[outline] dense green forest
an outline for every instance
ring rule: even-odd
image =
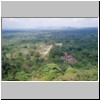
[[[48,30],[24,30],[2,31],[2,80],[5,81],[97,81],[98,79],[98,29],[96,28],[83,28],[81,29],[64,29],[56,30],[58,29]]]

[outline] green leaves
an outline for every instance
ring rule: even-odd
[[[28,74],[23,71],[19,72],[17,72],[15,78],[16,80],[20,81],[24,81],[28,80]]]
[[[44,80],[48,80],[48,81],[52,80],[58,76],[58,75],[61,71],[61,70],[58,66],[57,64],[51,63],[50,64],[46,64],[44,67],[43,72],[43,78]]]

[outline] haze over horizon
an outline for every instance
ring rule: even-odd
[[[24,29],[22,30],[27,29],[25,30],[30,29],[40,29],[51,28],[49,29],[58,28],[66,28],[64,27],[69,28],[81,28],[94,27],[98,27],[98,18],[2,18],[2,29],[5,30],[9,30]]]

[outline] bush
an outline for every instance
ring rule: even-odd
[[[61,70],[58,66],[57,64],[51,63],[50,64],[46,64],[44,67],[43,72],[43,80],[50,80],[48,81],[52,80],[58,76],[61,71]]]
[[[28,74],[27,74],[23,71],[19,72],[17,72],[15,78],[16,80],[20,81],[24,81],[28,80]]]

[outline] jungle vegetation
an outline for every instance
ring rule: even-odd
[[[96,28],[82,28],[80,29],[66,29],[56,30],[58,29],[52,30],[48,30],[50,29],[44,30],[34,30],[8,30],[2,31],[2,80],[5,81],[97,81],[98,79],[98,29]]]

